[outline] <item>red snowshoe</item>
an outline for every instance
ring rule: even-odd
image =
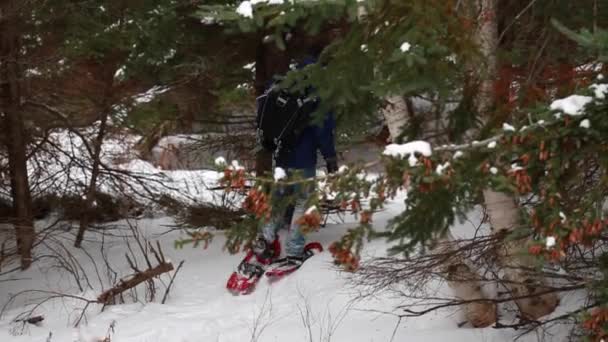
[[[269,244],[262,238],[255,240],[245,257],[239,265],[236,271],[232,273],[227,282],[226,288],[234,294],[247,294],[252,292],[255,288],[255,286],[264,273],[266,269],[273,261],[277,259],[280,254],[281,249],[279,240],[275,239],[272,244]]]
[[[284,276],[292,273],[301,267],[302,264],[308,259],[315,254],[314,249],[321,253],[323,250],[322,245],[317,242],[312,242],[305,245],[302,257],[288,257],[280,259],[276,261],[269,265],[265,273],[267,277],[271,280],[278,280]]]

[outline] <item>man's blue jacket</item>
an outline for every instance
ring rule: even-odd
[[[294,147],[285,158],[283,162],[279,162],[277,166],[289,169],[314,169],[317,164],[317,150],[320,151],[325,160],[336,157],[334,132],[336,127],[335,120],[332,113],[327,113],[325,120],[319,125],[312,123],[302,131]]]
[[[287,156],[282,160],[277,162],[277,166],[288,169],[312,169],[316,168],[317,162],[317,150],[320,151],[325,160],[336,158],[335,137],[336,122],[333,113],[330,112],[325,115],[323,122],[319,124],[312,123],[304,129],[298,138],[297,143]],[[317,61],[313,58],[308,57],[304,59],[297,67],[300,68]]]

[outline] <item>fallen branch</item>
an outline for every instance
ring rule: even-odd
[[[172,271],[174,268],[172,262],[162,262],[158,265],[133,275],[127,279],[121,279],[117,285],[101,294],[97,298],[98,303],[109,304],[114,297],[140,284],[164,273]]]
[[[27,323],[31,324],[36,325],[44,320],[44,317],[40,315],[36,315],[38,316],[33,316],[21,319],[18,319],[14,321],[16,322],[20,322]]]

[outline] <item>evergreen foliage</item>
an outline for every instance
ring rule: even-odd
[[[228,5],[202,6],[198,16],[212,16],[235,30],[273,32],[270,39],[281,48],[286,48],[285,35],[296,27],[315,33],[328,22],[345,20],[349,29],[322,52],[321,63],[288,74],[287,81],[315,88],[324,105],[322,110],[335,109],[343,121],[360,122],[377,111],[387,96],[397,95],[409,97],[433,94],[441,104],[457,98],[460,104],[447,111],[449,145],[434,146],[432,157],[416,155],[416,163],[401,158],[383,157],[387,172],[384,177],[366,179],[363,169],[354,167],[348,171],[324,179],[316,203],[330,192],[343,207],[348,207],[359,214],[360,226],[352,229],[330,248],[337,262],[356,270],[362,245],[366,239],[380,237],[399,242],[390,251],[405,255],[431,247],[456,220],[465,218],[473,207],[480,204],[482,190],[489,188],[510,194],[519,199],[521,223],[508,239],[532,238],[530,244],[521,247],[539,258],[539,266],[582,261],[577,255],[584,248],[584,255],[600,248],[604,229],[608,226],[606,207],[608,164],[606,157],[608,131],[606,90],[601,77],[577,67],[584,63],[606,62],[607,31],[597,27],[608,18],[604,10],[589,12],[592,7],[576,6],[562,2],[540,1],[536,4],[520,3],[512,22],[502,21],[499,77],[496,81],[497,90],[504,86],[508,93],[500,94],[492,113],[474,113],[473,99],[478,87],[470,82],[471,70],[484,61],[471,38],[475,22],[450,1],[369,1],[232,2]],[[589,336],[606,336],[605,277],[588,281],[600,308],[591,312],[583,326]],[[374,211],[399,190],[407,190],[406,210],[392,220],[386,230],[378,232],[370,224]],[[579,113],[566,113],[549,107],[553,100],[580,93],[587,103]],[[278,186],[295,180],[278,181],[256,178],[247,200],[265,193],[258,186]],[[265,202],[255,210],[263,221],[271,207]],[[477,125],[479,143],[463,136]],[[585,260],[601,270],[604,256]],[[545,45],[541,50],[529,41],[538,39],[539,29]],[[411,125],[407,139],[411,141],[420,130]]]
[[[322,178],[308,205],[319,207],[328,199],[355,213],[361,223],[330,247],[337,262],[355,271],[364,242],[375,237],[397,242],[389,252],[407,256],[431,249],[457,220],[462,220],[476,206],[482,204],[482,191],[488,188],[514,195],[520,207],[520,225],[507,239],[530,238],[522,250],[537,257],[539,267],[581,263],[592,271],[587,281],[595,305],[582,326],[590,337],[602,338],[608,334],[607,256],[603,242],[608,221],[606,206],[608,188],[608,84],[600,75],[608,61],[608,14],[605,7],[581,6],[565,0],[516,1],[501,5],[499,61],[495,77],[496,104],[486,113],[477,113],[475,102],[480,87],[473,74],[486,63],[473,38],[477,17],[458,7],[461,1],[429,0],[210,1],[185,3],[175,0],[90,0],[68,1],[50,0],[35,5],[31,2],[14,19],[23,27],[20,81],[28,86],[22,103],[38,110],[48,105],[69,116],[62,124],[86,116],[88,124],[107,114],[118,122],[145,132],[176,116],[193,102],[205,105],[205,112],[216,117],[251,107],[253,72],[243,66],[252,62],[259,43],[274,44],[281,50],[302,48],[295,45],[332,27],[331,43],[322,49],[319,63],[288,72],[282,84],[314,89],[322,102],[319,114],[334,110],[346,141],[357,138],[378,122],[377,114],[389,96],[432,99],[436,114],[414,113],[401,140],[423,139],[424,125],[431,120],[445,121],[446,144],[434,146],[431,156],[381,157],[386,173],[381,176],[369,176],[362,165]],[[306,182],[297,176],[280,180],[253,177],[234,167],[223,170],[226,189],[246,192],[244,206],[251,214],[227,233],[227,249],[234,253],[253,240],[260,225],[267,221],[274,210],[285,207],[291,199],[278,203],[274,194],[278,187]],[[387,228],[377,232],[372,226],[373,214],[400,191],[407,191],[406,210],[391,220]],[[163,96],[143,104],[132,97],[151,88],[190,91],[187,105]],[[574,94],[586,104],[578,111],[567,113],[550,105],[556,100]],[[193,233],[175,246],[211,241],[211,233]],[[312,209],[302,221],[309,230],[319,226],[318,214]],[[38,126],[45,126],[48,116],[37,117],[29,114]],[[189,114],[202,116],[200,107]]]

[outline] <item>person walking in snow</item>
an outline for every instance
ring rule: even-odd
[[[286,257],[283,261],[290,266],[299,266],[307,257],[304,250],[306,239],[298,221],[307,212],[307,203],[311,193],[314,189],[314,182],[307,182],[281,187],[275,194],[275,198],[280,202],[289,201],[289,205],[283,205],[284,208],[274,207],[271,219],[261,227],[260,234],[253,244],[253,250],[259,258],[266,259],[273,257],[274,253],[272,245],[277,238],[278,231],[288,223],[289,230],[285,245]],[[332,113],[326,113],[324,119],[321,124],[316,124],[308,120],[306,125],[298,134],[291,148],[284,153],[275,153],[275,178],[282,178],[283,174],[290,176],[297,175],[305,179],[314,178],[316,174],[317,158],[317,152],[320,151],[325,161],[328,173],[334,173],[337,169],[337,163],[334,133],[336,126],[334,117]],[[310,64],[316,63],[316,57],[308,55],[298,63],[298,69]],[[317,104],[311,110],[316,110]]]
[[[285,185],[279,185],[273,194],[273,206],[270,219],[260,225],[258,237],[252,243],[251,248],[236,270],[228,280],[227,287],[231,292],[244,294],[252,291],[260,277],[265,274],[270,277],[278,277],[292,272],[299,268],[305,260],[313,254],[312,249],[321,249],[320,245],[313,243],[307,245],[305,234],[299,220],[307,214],[309,200],[315,188],[312,179],[316,176],[317,154],[319,150],[325,161],[328,173],[337,172],[337,164],[334,133],[336,126],[333,113],[326,113],[321,123],[313,123],[312,114],[317,110],[319,103],[317,98],[311,95],[312,91],[297,92],[272,85],[263,96],[258,97],[258,141],[260,146],[273,154],[274,174],[275,180],[293,176],[308,181]],[[285,245],[285,257],[279,260],[280,246],[278,239],[278,231],[284,227],[288,228]],[[315,58],[309,55],[298,62],[298,69],[317,62]]]

